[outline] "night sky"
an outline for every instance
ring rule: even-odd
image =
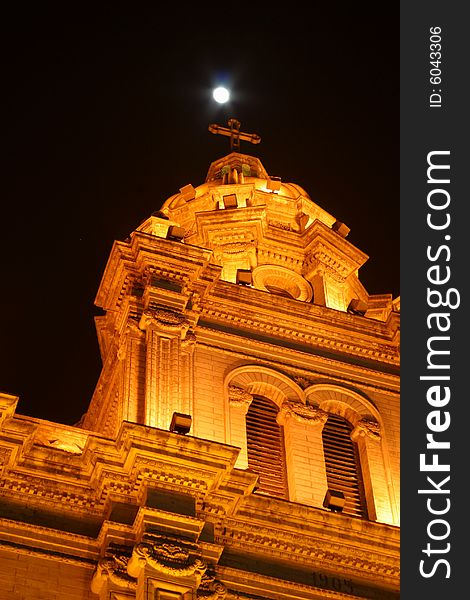
[[[243,130],[260,134],[261,145],[241,144],[241,151],[259,157],[269,174],[301,185],[314,201],[352,229],[347,239],[371,257],[359,274],[369,293],[399,293],[399,3],[381,4],[380,13],[361,3],[309,3],[310,12],[254,3],[175,5],[175,9],[159,3],[130,4],[122,11],[111,3],[96,3],[90,12],[45,2],[39,7],[18,7],[3,15],[2,134],[5,155],[1,209],[0,391],[20,396],[17,413],[69,424],[77,422],[89,404],[101,367],[93,319],[100,311],[93,304],[113,241],[124,238],[183,185],[203,183],[210,163],[229,152],[228,139],[207,132],[210,122],[225,125],[230,115],[241,121]],[[210,96],[214,86],[222,83],[233,89],[230,105],[218,106]]]

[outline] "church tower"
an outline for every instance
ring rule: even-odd
[[[103,367],[90,407],[75,428],[14,416],[14,398],[3,396],[2,436],[9,505],[10,541],[26,534],[29,546],[39,548],[45,561],[60,550],[45,539],[60,530],[70,563],[83,566],[74,572],[81,585],[62,598],[162,599],[339,598],[399,598],[399,301],[388,294],[370,295],[360,281],[359,272],[368,257],[347,240],[349,228],[312,200],[300,186],[269,175],[259,158],[239,152],[240,139],[257,143],[257,136],[240,132],[239,123],[231,119],[229,129],[212,130],[231,136],[231,153],[213,162],[202,185],[185,184],[123,241],[115,241],[95,301],[104,313],[95,319]],[[33,516],[17,518],[25,501],[13,493],[15,480],[30,476]],[[60,498],[43,490],[63,490]]]

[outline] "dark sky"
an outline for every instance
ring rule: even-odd
[[[310,11],[253,3],[176,5],[174,10],[159,3],[128,4],[122,11],[111,3],[96,3],[90,11],[47,3],[37,8],[18,6],[3,16],[2,133],[5,154],[1,210],[0,391],[21,396],[17,413],[69,424],[75,423],[87,408],[101,368],[93,318],[100,313],[93,302],[114,239],[122,240],[182,185],[203,183],[210,163],[229,152],[227,140],[206,131],[212,121],[225,125],[229,115],[240,119],[243,130],[260,134],[261,145],[241,145],[241,151],[258,156],[269,173],[303,186],[313,200],[351,228],[348,239],[371,257],[359,274],[369,293],[399,293],[399,3],[375,4],[310,2]],[[220,82],[232,88],[232,103],[222,108],[211,99],[211,89]]]

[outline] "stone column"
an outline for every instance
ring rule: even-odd
[[[229,385],[228,391],[229,405],[230,444],[240,448],[241,450],[236,463],[236,467],[242,469],[248,469],[248,463],[247,441],[246,426],[246,415],[254,396],[242,388],[234,385]]]
[[[141,330],[134,323],[129,323],[122,343],[117,354],[118,360],[122,361],[121,390],[122,419],[134,423],[143,423],[144,416],[145,388],[145,337]]]
[[[366,496],[368,515],[370,519],[388,523],[394,523],[393,514],[387,475],[384,466],[384,462],[382,448],[380,427],[378,423],[371,420],[363,419],[357,423],[351,434],[351,439],[357,444],[360,456],[360,460]]]
[[[284,433],[289,491],[289,500],[321,507],[327,488],[326,470],[324,460],[322,437],[322,429],[328,417],[326,412],[318,408],[298,402],[285,401],[281,407],[277,419],[278,423],[284,427]]]
[[[193,331],[188,330],[184,338],[181,342],[181,413],[193,415],[194,409],[194,353],[196,345],[196,335]]]

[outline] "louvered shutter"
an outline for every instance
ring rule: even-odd
[[[276,419],[278,410],[275,404],[266,398],[255,395],[246,416],[246,424],[248,459],[249,468],[259,475],[258,491],[270,495],[284,498],[288,498],[283,428],[277,424]]]
[[[357,446],[351,439],[352,426],[342,417],[330,414],[322,430],[323,447],[326,469],[328,489],[334,490],[343,492],[346,501],[343,509],[343,513],[367,518],[365,496],[359,457]]]

